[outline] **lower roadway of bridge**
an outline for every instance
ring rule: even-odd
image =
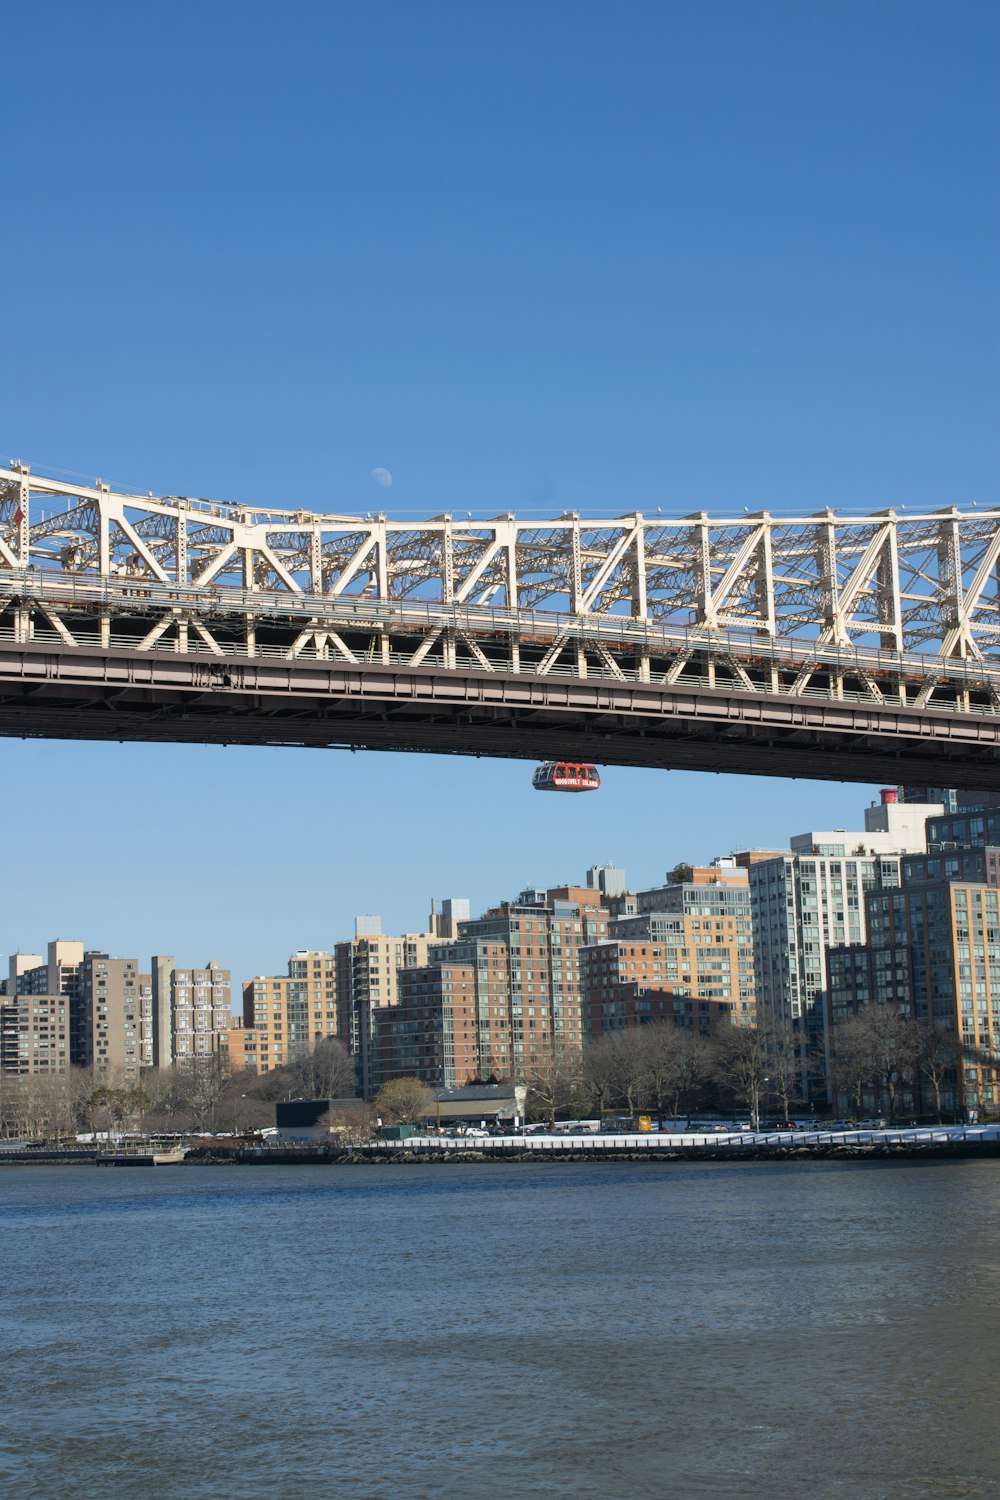
[[[312,659],[224,658],[0,641],[0,735],[107,741],[176,742],[391,750],[530,759],[564,758],[616,765],[866,782],[881,781],[1000,790],[1000,717],[850,700],[739,692],[733,688],[504,673]]]

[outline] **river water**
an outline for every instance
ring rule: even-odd
[[[785,1500],[955,1500],[1000,1495],[995,1386],[1000,1315],[1000,1163],[820,1163],[794,1164],[511,1163],[357,1167],[0,1168],[3,1378],[0,1494],[30,1500],[273,1500],[314,1494],[351,1500],[470,1500],[537,1496],[597,1500]]]

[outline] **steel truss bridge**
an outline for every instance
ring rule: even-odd
[[[128,494],[40,477],[21,464],[0,470],[0,733],[9,736],[383,748],[858,780],[1000,788],[1000,511],[840,516],[831,511],[788,520],[763,512],[734,519],[645,517],[472,520],[447,514],[419,523]]]

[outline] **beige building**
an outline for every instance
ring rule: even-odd
[[[354,940],[338,943],[335,948],[338,1015],[338,1034],[355,1059],[364,1098],[371,1098],[379,1087],[379,1030],[382,1013],[397,1003],[397,974],[399,970],[425,966],[428,962],[430,944],[437,941],[432,933],[407,933],[396,936],[381,933],[379,918],[369,916],[356,919]]]
[[[151,976],[141,972],[136,958],[113,958],[105,952],[87,951],[83,958],[78,997],[70,1002],[72,1019],[72,1058],[75,1065],[91,1068],[100,1073],[123,1075],[127,1082],[137,1083],[142,1065],[142,1013],[144,1000],[149,1000],[151,1013]]]
[[[442,941],[457,938],[459,923],[468,920],[470,916],[470,901],[465,898],[450,898],[440,901],[432,899],[428,928],[431,934]]]
[[[153,1053],[151,980],[135,958],[113,958],[106,953],[85,949],[81,941],[56,939],[48,944],[46,961],[40,955],[14,954],[9,961],[4,1022],[3,1067],[30,1072],[62,1071],[68,1065],[117,1074],[136,1082],[143,1067],[151,1066]]]
[[[37,954],[16,953],[9,958],[7,994],[30,994],[76,995],[80,989],[84,957],[84,945],[81,941],[57,939],[47,944],[47,959]]]
[[[34,994],[9,994],[0,999],[0,1071],[7,1075],[24,1076],[65,1073],[70,1065],[70,1034],[69,999],[64,995]]]
[[[187,1067],[195,1060],[210,1057],[220,1051],[219,1037],[230,1032],[233,1020],[231,1002],[231,972],[210,961],[204,968],[176,968],[173,956],[154,956],[152,962],[150,1019],[151,1051],[154,1065],[160,1067]]]
[[[710,866],[692,868],[690,879],[637,893],[637,913],[611,921],[608,941],[592,947],[582,955],[586,1010],[592,1036],[617,1027],[625,1013],[629,987],[638,985],[696,1002],[715,1002],[741,1024],[748,1025],[755,1021],[757,1004],[750,885],[747,870],[728,857]]]
[[[296,1054],[308,1050],[318,1039],[338,1036],[336,961],[333,955],[323,950],[298,950],[289,960],[287,976],[257,976],[243,985],[243,1066],[266,1072],[289,1063]]]

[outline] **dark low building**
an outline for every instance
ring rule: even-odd
[[[308,1141],[326,1137],[328,1132],[319,1126],[320,1119],[332,1110],[358,1108],[362,1102],[356,1098],[341,1099],[325,1099],[278,1101],[275,1105],[275,1124],[282,1138],[289,1141]]]

